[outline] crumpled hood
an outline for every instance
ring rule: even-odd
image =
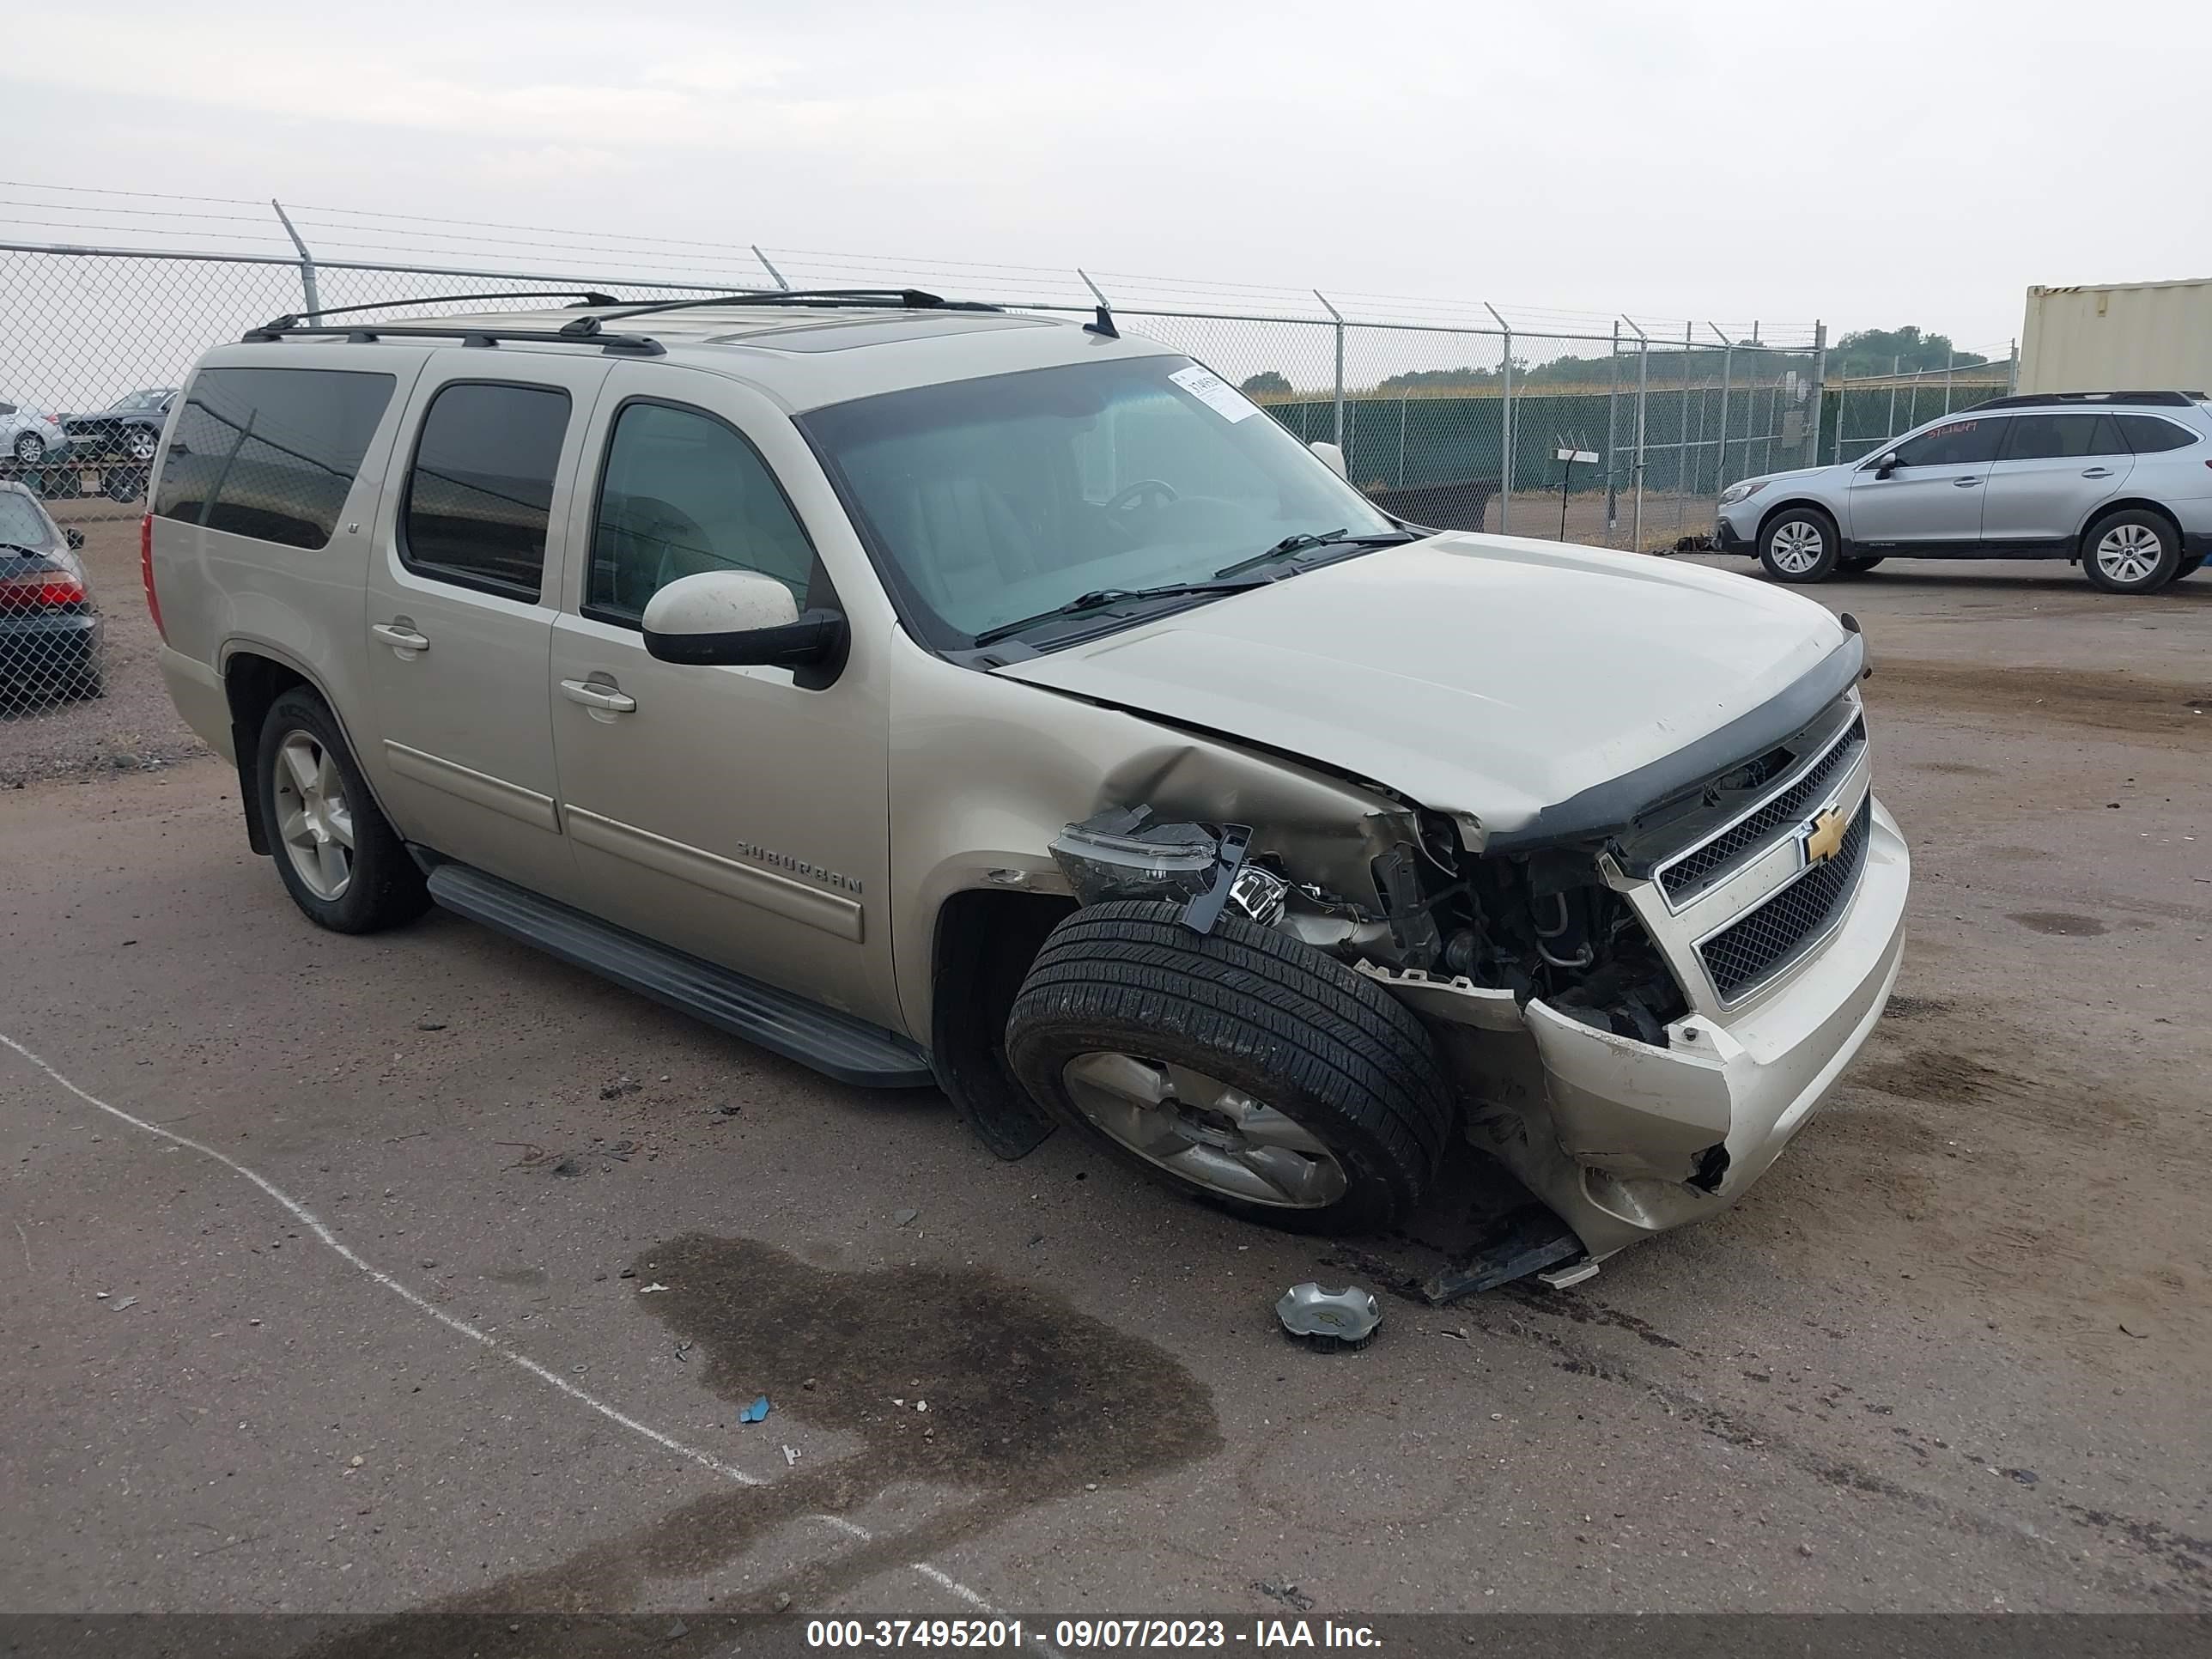
[[[1434,811],[1473,816],[1490,836],[1530,830],[1545,810],[1674,754],[1775,698],[1834,655],[1849,635],[1822,606],[1751,579],[1653,558],[1518,538],[1453,532],[1352,558],[1093,641],[1002,667],[998,674],[1243,739],[1383,785]]]

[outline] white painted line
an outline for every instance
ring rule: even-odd
[[[82,1089],[27,1047],[3,1032],[0,1041],[72,1096],[131,1127],[205,1157],[251,1182],[294,1216],[325,1245],[375,1283],[448,1328],[618,1425],[718,1475],[749,1487],[767,1482],[625,1413],[479,1328],[443,1310],[418,1292],[365,1260],[302,1204],[257,1172],[216,1149],[119,1109]],[[986,1598],[929,1562],[914,1562],[910,1570],[963,1601],[997,1618],[1008,1617]],[[875,1534],[844,1516],[823,1513],[808,1517],[857,1540],[872,1542]]]

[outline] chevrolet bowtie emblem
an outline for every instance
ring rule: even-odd
[[[1832,858],[1842,849],[1847,822],[1840,811],[1832,808],[1820,813],[1808,826],[1802,844],[1808,865],[1821,865]]]

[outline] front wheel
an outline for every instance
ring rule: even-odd
[[[2081,566],[2088,582],[2104,592],[2120,594],[2144,594],[2160,590],[2176,578],[2180,562],[2180,538],[2172,523],[2160,514],[2140,508],[2123,508],[2105,515],[2090,526],[2083,539]]]
[[[12,447],[14,455],[17,461],[26,465],[37,465],[42,464],[46,453],[46,447],[41,437],[34,432],[26,431],[19,434],[14,441]]]
[[[1840,557],[1840,536],[1833,518],[1816,507],[1790,507],[1779,513],[1761,530],[1758,552],[1763,568],[1775,580],[1794,584],[1808,584],[1825,580],[1835,572]]]
[[[158,434],[149,428],[134,426],[127,429],[125,434],[124,448],[132,460],[141,463],[152,461],[158,446]]]
[[[1036,1099],[1153,1179],[1248,1218],[1296,1231],[1341,1233],[1383,1230],[1405,1218],[1434,1176],[1451,1129],[1455,1107],[1425,1027],[1389,994],[1308,944],[1237,917],[1224,917],[1204,937],[1182,927],[1175,903],[1130,900],[1090,906],[1063,920],[1045,941],[1010,1012],[1007,1054],[1015,1074]]]
[[[276,699],[264,723],[256,762],[258,806],[282,880],[302,912],[319,925],[342,933],[369,933],[411,921],[430,902],[422,876],[401,840],[378,809],[327,706],[313,692],[295,688]]]

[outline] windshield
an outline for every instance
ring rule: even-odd
[[[169,394],[166,390],[137,391],[125,396],[109,406],[111,411],[128,411],[156,410]]]
[[[0,491],[0,542],[45,550],[51,545],[52,540],[43,513],[28,497],[12,491]]]
[[[818,410],[799,418],[910,615],[939,648],[960,648],[997,626],[1050,612],[1086,594],[1212,580],[1217,571],[1304,532],[1334,538],[1389,534],[1394,524],[1242,394],[1184,356],[1157,356],[1034,370],[889,393]]]

